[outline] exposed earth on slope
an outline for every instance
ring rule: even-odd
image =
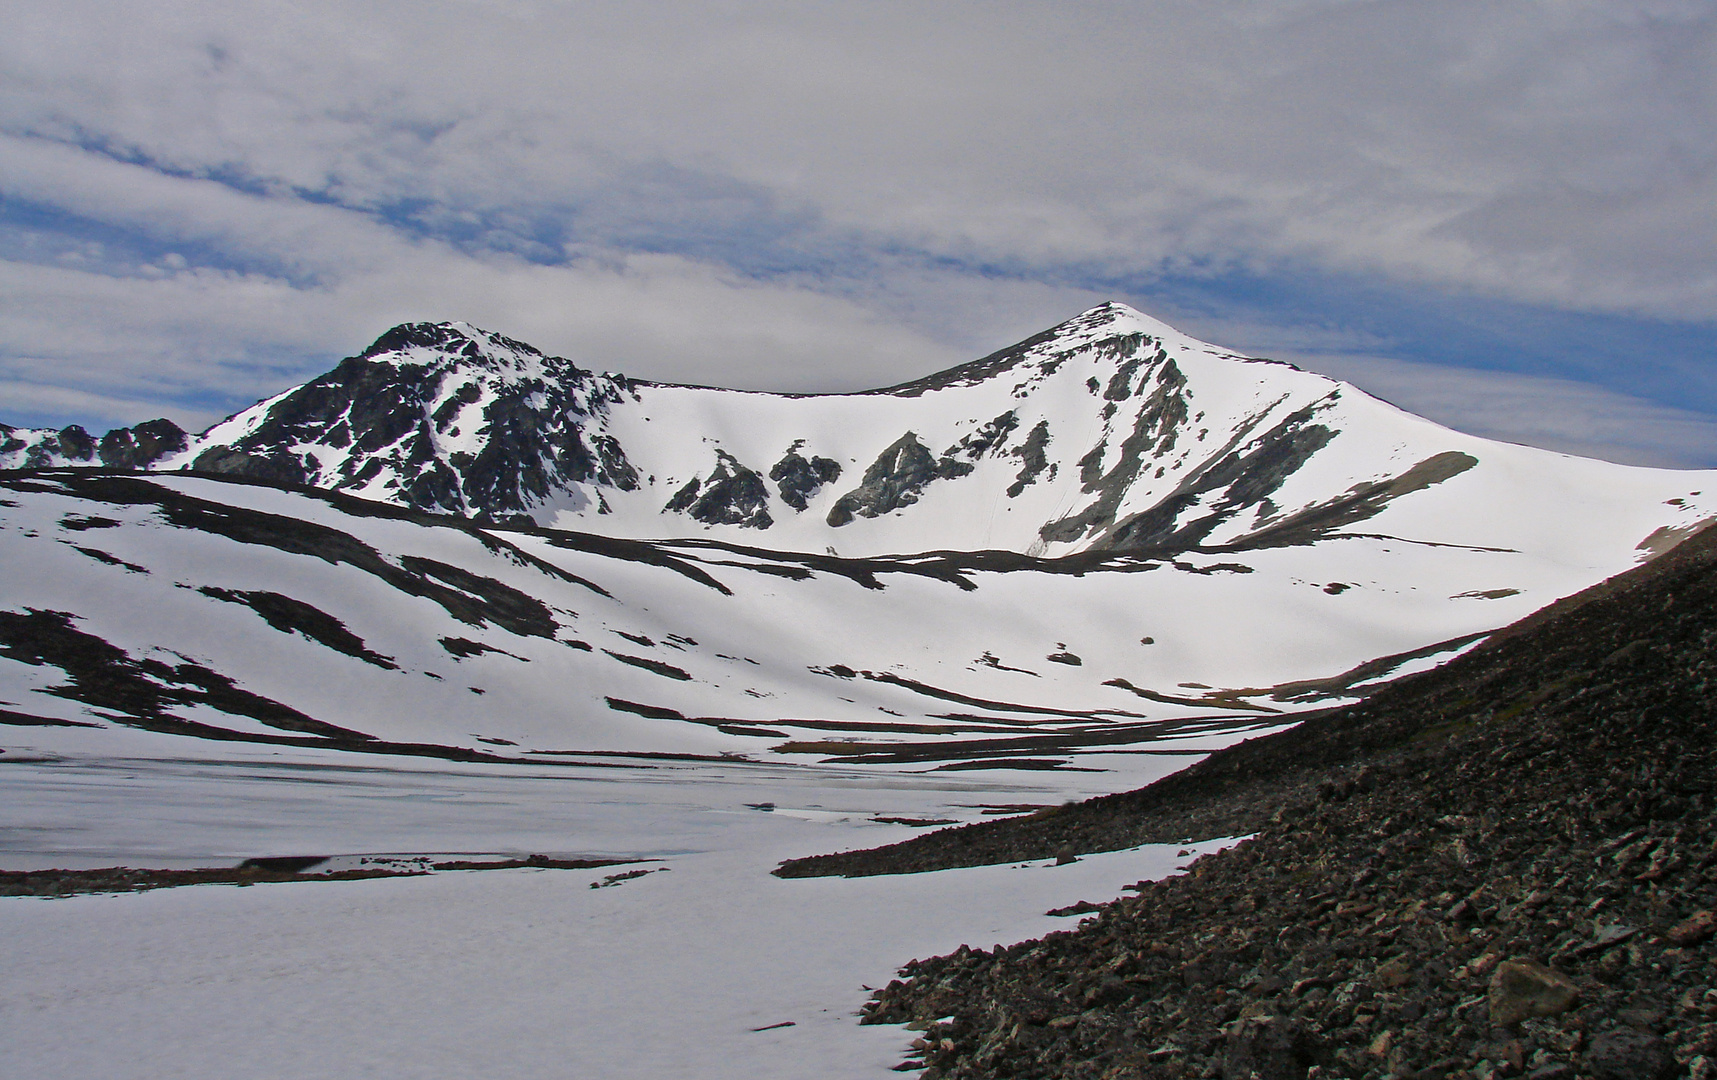
[[[1523,621],[1468,655],[1289,731],[1236,746],[1150,788],[1020,819],[944,831],[885,849],[786,864],[783,873],[882,873],[1126,847],[1151,837],[1252,832],[1257,836],[1195,863],[1186,876],[1131,887],[1139,894],[1100,906],[1077,930],[988,952],[977,949],[908,964],[868,1008],[867,1023],[915,1023],[925,1077],[1370,1077],[1658,1080],[1679,1074],[1709,1080],[1717,1057],[1717,845],[1717,748],[1708,693],[1717,631],[1717,537],[1706,533],[1659,560]]]
[[[134,892],[201,884],[226,884],[241,886],[298,881],[346,881],[388,877],[412,877],[441,872],[520,869],[584,870],[609,866],[634,860],[602,859],[564,859],[533,855],[521,858],[499,856],[479,859],[375,858],[345,859],[361,865],[326,868],[330,860],[318,857],[267,857],[248,859],[238,866],[177,869],[134,868],[122,866],[85,869],[0,870],[0,896],[60,897],[88,893]]]

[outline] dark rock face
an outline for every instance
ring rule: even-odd
[[[1051,439],[1047,421],[1038,421],[1024,441],[1011,452],[1021,460],[1022,466],[1014,481],[1005,491],[1010,498],[1017,497],[1050,466],[1045,451]]]
[[[23,468],[51,467],[62,462],[74,464],[99,464],[114,468],[137,469],[145,468],[167,454],[183,450],[187,444],[185,432],[169,420],[157,419],[128,428],[113,428],[98,442],[80,425],[70,425],[56,432],[41,433],[33,445],[18,437],[15,428],[0,423],[0,455],[7,455],[29,447],[22,463]]]
[[[1231,451],[1186,479],[1174,493],[1144,513],[1134,515],[1114,525],[1101,543],[1105,549],[1118,550],[1158,546],[1191,547],[1201,542],[1210,532],[1242,511],[1256,507],[1335,436],[1334,430],[1311,421],[1316,409],[1310,408],[1294,413],[1249,446]],[[1178,516],[1198,502],[1200,495],[1226,489],[1209,513],[1177,527]]]
[[[639,485],[637,474],[614,439],[585,430],[585,423],[626,392],[623,378],[594,375],[509,338],[444,324],[406,324],[388,331],[364,352],[280,399],[251,432],[197,457],[194,469],[344,490],[363,489],[387,472],[387,494],[413,508],[495,518],[529,511],[566,482],[592,482],[632,491]],[[299,444],[320,444],[351,453],[327,474],[290,450]],[[474,451],[441,452],[440,443],[458,444],[463,436],[481,436]]]
[[[1101,443],[1080,461],[1083,490],[1100,493],[1098,499],[1079,513],[1046,525],[1040,535],[1051,542],[1070,542],[1101,532],[1098,546],[1106,550],[1129,550],[1165,547],[1186,549],[1201,543],[1214,529],[1246,510],[1257,510],[1293,474],[1334,438],[1334,430],[1313,421],[1317,413],[1337,399],[1335,391],[1324,401],[1297,411],[1261,434],[1255,432],[1265,413],[1243,425],[1198,468],[1191,471],[1176,489],[1149,509],[1117,522],[1116,513],[1127,491],[1147,467],[1146,452],[1154,462],[1170,454],[1186,431],[1189,408],[1185,396],[1186,377],[1158,350],[1155,385],[1113,465],[1104,470]],[[1206,512],[1186,523],[1178,523],[1182,514],[1204,502],[1203,496],[1219,491],[1223,493]]]
[[[1711,1076],[1717,1049],[1717,965],[1703,913],[1717,910],[1717,715],[1708,693],[1717,639],[1717,535],[1708,535],[1504,630],[1468,655],[1281,733],[1237,745],[1149,788],[1010,820],[941,831],[893,847],[784,865],[781,872],[873,873],[1036,859],[1194,837],[1255,834],[1176,878],[1138,884],[1069,934],[911,963],[867,1008],[867,1022],[919,1022],[917,1066],[929,1077],[1051,1076],[1095,1080],[1248,1076],[1645,1080]]]
[[[309,475],[302,459],[295,455],[283,452],[271,455],[234,450],[227,447],[214,447],[196,456],[192,466],[193,470],[218,475],[233,475],[291,485],[304,485],[308,483]]]
[[[1148,343],[1142,334],[1132,334],[1112,339],[1108,346],[1112,351],[1127,357],[1119,366],[1102,393],[1105,400],[1115,402],[1124,401],[1131,397],[1134,389],[1132,383],[1142,365],[1159,363],[1166,359],[1166,352],[1159,346],[1154,355],[1146,353],[1143,347]]]
[[[801,440],[794,444],[769,472],[769,478],[777,483],[777,489],[783,502],[797,511],[804,511],[822,487],[837,480],[842,471],[839,463],[830,458],[815,456],[808,460],[798,452],[804,444]]]
[[[937,458],[920,442],[915,432],[907,432],[882,452],[865,473],[860,486],[840,498],[827,516],[828,525],[840,527],[858,516],[874,518],[915,503],[927,485],[938,479],[955,479],[973,473],[977,460],[1002,454],[1008,437],[1019,425],[1017,414],[1010,409],[957,441]],[[1037,454],[1042,468],[1042,446],[1047,440],[1046,426],[1040,422],[1038,429],[1045,429],[1043,440],[1037,444]]]
[[[1135,416],[1132,430],[1123,441],[1116,462],[1105,471],[1101,458],[1101,443],[1080,461],[1082,490],[1099,493],[1099,498],[1080,513],[1046,524],[1039,535],[1049,542],[1073,542],[1112,524],[1124,495],[1146,467],[1144,455],[1149,451],[1154,461],[1165,457],[1175,449],[1181,431],[1190,414],[1185,395],[1186,377],[1171,360],[1155,368],[1154,386]]]
[[[81,461],[87,461],[93,458],[96,448],[95,441],[84,428],[78,425],[70,425],[59,432],[60,451],[68,458]]]
[[[1019,423],[1016,412],[1009,410],[988,422],[973,432],[963,437],[945,451],[937,465],[938,476],[950,478],[966,475],[973,471],[973,464],[987,454],[1000,453],[1007,438]]]
[[[168,454],[184,450],[187,445],[187,434],[174,423],[163,418],[141,423],[133,427],[110,430],[100,441],[98,452],[101,462],[108,467],[132,469],[146,468]]]
[[[710,524],[730,524],[767,530],[774,523],[768,509],[768,491],[761,476],[724,452],[718,451],[718,462],[706,480],[692,479],[671,498],[663,510],[670,512],[682,512],[695,519]]]
[[[827,516],[828,525],[837,527],[847,524],[857,516],[874,518],[915,503],[925,486],[938,477],[937,459],[920,443],[916,434],[909,431],[885,449],[865,472],[860,486],[840,498]]]

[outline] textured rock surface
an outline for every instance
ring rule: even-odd
[[[915,503],[926,485],[938,478],[937,458],[919,441],[916,433],[908,431],[886,448],[866,470],[859,486],[841,497],[827,515],[828,525],[836,527],[849,523],[857,516],[874,518]]]
[[[169,419],[155,419],[127,428],[112,429],[98,441],[79,425],[71,425],[58,431],[22,431],[0,423],[0,468],[34,468],[62,464],[84,464],[129,469],[145,468],[167,455],[184,449],[187,445],[187,434]]]
[[[805,511],[809,501],[826,485],[834,482],[841,475],[842,469],[838,462],[828,458],[817,456],[807,459],[799,452],[804,443],[800,440],[794,444],[770,470],[769,478],[777,483],[781,500],[795,510]]]
[[[768,491],[761,476],[724,452],[718,452],[718,463],[706,479],[694,478],[677,492],[664,508],[668,512],[682,512],[695,519],[710,524],[732,524],[764,530],[774,523],[768,509]]]
[[[501,516],[529,511],[571,483],[591,482],[625,490],[636,489],[639,478],[616,442],[584,429],[577,421],[603,412],[627,391],[624,378],[594,374],[514,340],[461,325],[419,323],[396,326],[359,355],[274,401],[250,426],[198,455],[192,466],[201,471],[360,492],[417,508],[470,515]],[[328,467],[298,448],[316,446],[333,450]]]
[[[1567,1011],[1579,999],[1578,985],[1565,974],[1532,960],[1511,960],[1499,964],[1491,979],[1488,997],[1489,1018],[1494,1025],[1512,1025],[1532,1017],[1557,1016]]]

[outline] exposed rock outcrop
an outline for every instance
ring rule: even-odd
[[[680,512],[708,524],[731,524],[767,530],[774,522],[768,508],[769,496],[762,477],[723,451],[718,451],[718,462],[706,479],[694,478],[681,488],[664,507],[665,512]]]
[[[826,457],[814,456],[808,459],[799,453],[805,442],[798,439],[770,470],[769,478],[777,483],[777,489],[783,502],[797,511],[803,511],[824,486],[835,481],[841,475],[842,469],[838,462]]]
[[[939,476],[937,458],[920,442],[916,433],[908,431],[883,451],[866,471],[859,487],[840,497],[827,516],[827,524],[837,527],[847,524],[857,516],[875,518],[916,502],[924,487]]]
[[[170,420],[163,418],[110,430],[98,441],[82,427],[74,424],[58,430],[23,430],[0,424],[0,467],[15,468],[92,465],[126,469],[144,469],[167,455],[186,448],[187,434]]]

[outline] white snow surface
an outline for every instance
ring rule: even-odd
[[[1223,842],[1098,854],[1064,867],[1040,863],[859,879],[776,879],[767,873],[782,858],[900,840],[914,829],[874,822],[877,816],[980,818],[982,803],[1051,803],[1104,791],[1107,774],[887,776],[850,770],[702,763],[564,770],[409,762],[291,749],[211,762],[66,756],[7,764],[3,865],[227,865],[245,853],[542,853],[652,859],[593,870],[454,871],[413,878],[184,888],[64,899],[0,898],[0,1022],[7,1032],[7,1075],[36,1078],[396,1077],[799,1078],[881,1078],[908,1054],[909,1031],[856,1024],[858,1007],[909,958],[1036,937],[1074,922],[1043,914],[1080,899],[1111,900],[1124,885],[1170,872]],[[590,886],[637,868],[652,872],[599,889]],[[19,850],[31,846],[82,856],[68,860]]]
[[[1361,534],[1288,547],[1160,560],[1125,558],[1087,566],[946,556],[848,560],[731,548],[698,541],[639,543],[583,535],[479,528],[457,519],[369,512],[365,504],[171,473],[114,479],[67,472],[1,480],[0,613],[61,612],[75,630],[120,648],[136,664],[198,665],[316,721],[389,742],[427,744],[521,760],[643,753],[733,754],[770,761],[868,760],[897,767],[908,749],[924,767],[995,755],[1070,763],[1083,754],[1152,746],[1203,749],[1360,692],[1341,684],[1303,688],[1389,656],[1363,683],[1457,651],[1479,635],[1639,561],[1647,535],[1700,523],[1708,504],[1686,474],[1633,470],[1628,489],[1606,468],[1560,519],[1508,517],[1512,532],[1499,544],[1486,501],[1460,520],[1430,516],[1420,526],[1435,543]],[[62,665],[0,653],[0,709],[96,727],[27,727],[34,748],[51,752],[134,722],[66,683]],[[170,714],[250,738],[282,735],[274,719],[188,701]],[[344,649],[310,624],[283,623],[243,598],[282,597],[346,633]],[[508,604],[535,611],[534,620],[509,621]],[[199,756],[221,756],[221,744],[202,743]]]
[[[1056,327],[994,365],[870,394],[801,397],[631,383],[458,323],[432,328],[446,348],[405,347],[364,359],[426,379],[408,429],[433,432],[421,461],[401,441],[371,452],[325,432],[283,448],[355,499],[166,471],[120,478],[73,470],[0,475],[0,867],[227,865],[254,856],[524,855],[649,859],[646,876],[590,889],[625,868],[449,872],[408,879],[200,887],[62,900],[0,899],[0,1011],[8,1076],[883,1077],[912,1035],[853,1022],[859,1003],[909,957],[1021,939],[1069,924],[1042,913],[1184,865],[1171,848],[1088,856],[1068,867],[991,867],[885,879],[779,881],[767,873],[782,858],[895,842],[916,830],[876,819],[980,821],[987,806],[1049,803],[1138,787],[1214,749],[1457,655],[1494,629],[1657,554],[1717,517],[1717,475],[1615,466],[1456,434],[1317,375],[1229,354],[1115,304]],[[566,434],[589,452],[620,447],[639,482],[625,489],[622,468],[574,480],[545,466],[550,488],[528,499],[535,530],[397,510],[410,468],[456,464],[495,445],[486,409],[524,385],[528,412],[564,390]],[[843,467],[799,512],[767,484],[768,526],[704,523],[664,505],[684,484],[742,466],[762,476],[793,446]],[[949,469],[890,512],[833,526],[828,513],[907,431]],[[265,431],[290,390],[211,429],[162,470]],[[1127,551],[1127,522],[1150,511],[1154,536],[1209,527],[1193,540]],[[1008,412],[1006,436],[970,450]]]

